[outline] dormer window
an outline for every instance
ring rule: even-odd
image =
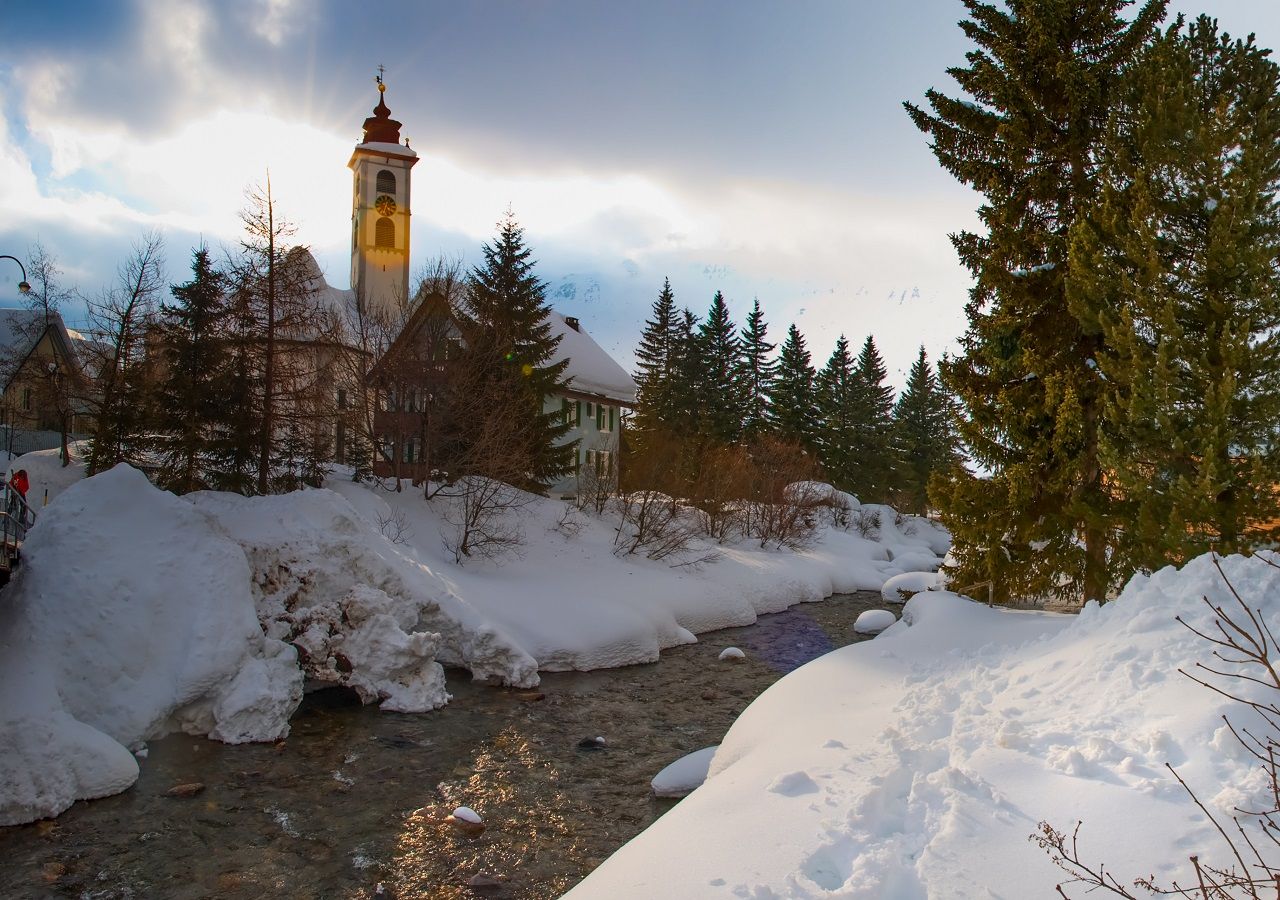
[[[385,169],[379,171],[376,177],[376,193],[380,195],[385,194],[395,196],[397,181],[394,173]]]

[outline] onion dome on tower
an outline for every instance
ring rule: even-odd
[[[364,135],[362,144],[377,143],[400,144],[400,128],[402,123],[390,118],[390,111],[384,102],[386,86],[380,74],[377,78],[377,85],[379,93],[379,102],[373,111],[373,115],[365,120],[363,126]]]

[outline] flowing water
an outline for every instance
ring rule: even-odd
[[[362,898],[376,895],[403,898],[556,898],[677,802],[652,798],[648,782],[663,766],[689,752],[717,743],[744,707],[783,674],[836,647],[862,639],[851,627],[859,612],[882,605],[879,594],[860,592],[762,617],[755,625],[703,634],[699,643],[665,650],[658,663],[584,673],[546,673],[537,691],[498,689],[468,682],[464,672],[449,672],[452,704],[428,715],[396,715],[361,706],[347,692],[328,690],[309,695],[293,719],[290,738],[281,744],[230,746],[177,734],[151,743],[137,784],[122,795],[77,805],[56,820],[0,830],[0,896],[107,898]],[[488,827],[480,836],[464,836],[442,820],[459,804],[477,809]],[[748,653],[742,662],[718,662],[719,651],[732,644]],[[205,787],[192,797],[168,797],[171,787],[198,782]],[[583,749],[578,742],[598,735],[606,739],[604,749]]]

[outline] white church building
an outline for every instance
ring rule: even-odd
[[[400,136],[401,123],[393,119],[385,102],[385,84],[378,78],[379,100],[371,116],[364,121],[362,140],[354,147],[348,165],[353,174],[351,225],[351,290],[345,291],[327,285],[317,267],[315,289],[335,305],[354,304],[356,296],[375,307],[399,306],[410,294],[411,169],[419,161],[416,153]],[[553,310],[549,316],[552,329],[561,338],[553,361],[568,360],[565,376],[568,386],[564,394],[546,397],[543,408],[562,411],[572,426],[564,441],[578,441],[577,470],[548,489],[552,496],[575,496],[579,491],[579,473],[590,472],[595,478],[616,476],[621,410],[635,406],[636,386],[630,375],[595,341],[577,318]],[[413,443],[405,443],[398,451],[406,464],[415,462]]]

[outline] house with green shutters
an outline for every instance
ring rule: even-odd
[[[552,361],[569,360],[564,376],[568,386],[564,393],[545,397],[544,406],[545,411],[560,410],[572,426],[563,441],[577,443],[574,469],[548,490],[552,497],[573,497],[579,494],[584,482],[614,484],[617,478],[619,442],[622,411],[635,407],[636,385],[631,377],[591,336],[577,318],[552,310],[549,314],[552,329],[561,339]]]

